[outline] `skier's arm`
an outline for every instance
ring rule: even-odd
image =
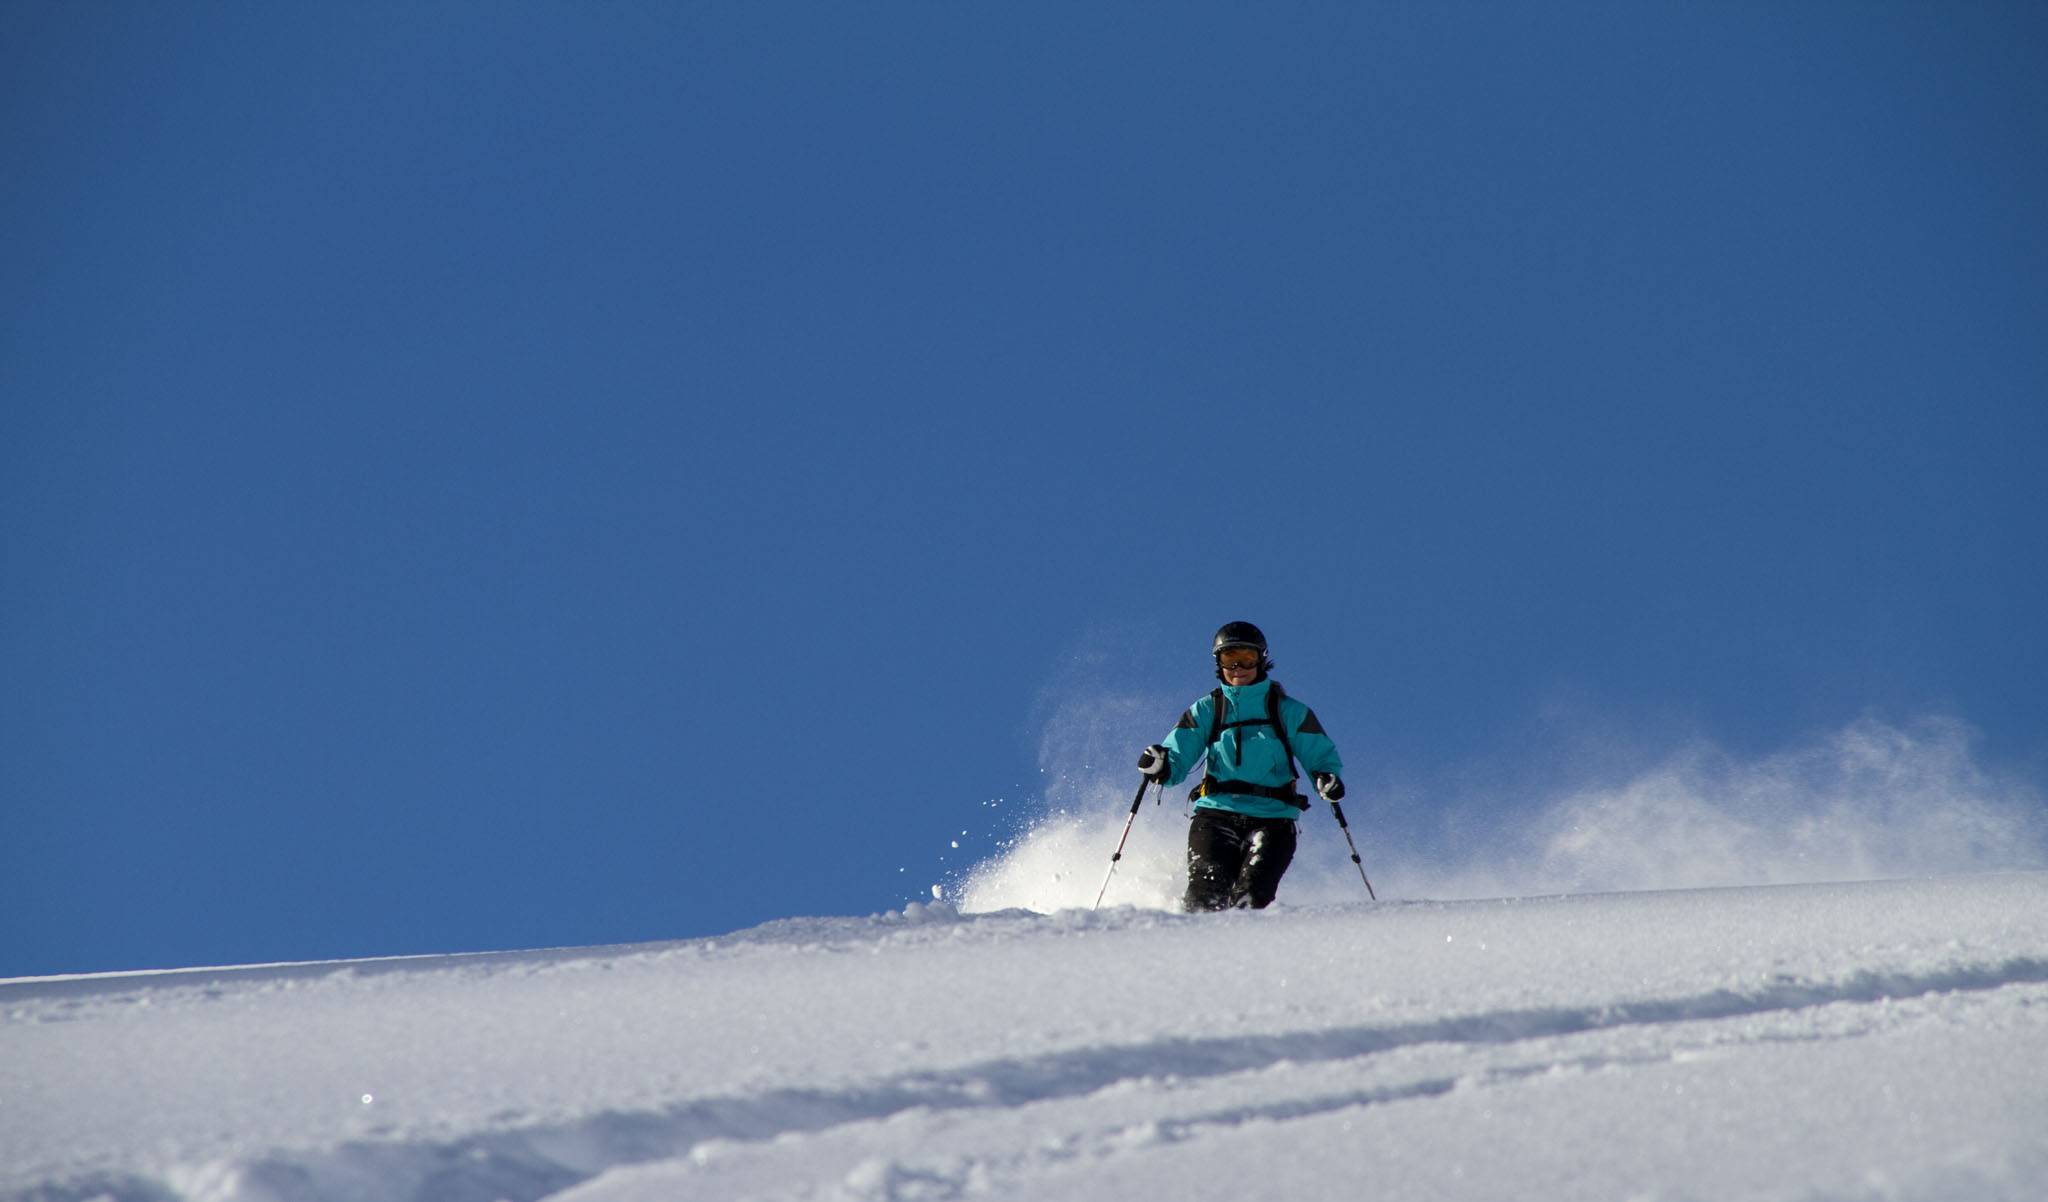
[[[1206,752],[1207,734],[1211,719],[1212,698],[1204,696],[1184,713],[1175,727],[1166,737],[1163,744],[1169,751],[1171,770],[1165,782],[1167,786],[1177,785],[1186,779]]]
[[[1290,696],[1285,699],[1288,710],[1299,710],[1283,716],[1290,726],[1290,742],[1295,755],[1306,771],[1313,775],[1324,774],[1341,777],[1343,769],[1341,758],[1333,742],[1309,707]]]

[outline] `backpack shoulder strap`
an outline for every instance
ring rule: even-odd
[[[1267,698],[1268,715],[1275,732],[1281,743],[1292,777],[1297,780],[1300,774],[1296,765],[1281,708],[1281,701],[1285,693],[1277,680],[1269,683]]]

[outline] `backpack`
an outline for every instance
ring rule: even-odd
[[[1213,773],[1214,755],[1205,756],[1203,781],[1188,795],[1191,802],[1211,794],[1231,794],[1257,796],[1282,801],[1305,812],[1311,804],[1301,796],[1296,786],[1299,776],[1280,705],[1284,692],[1278,681],[1270,681],[1266,699],[1266,715],[1224,722],[1226,705],[1222,687],[1211,690],[1212,716],[1206,749],[1212,751],[1227,729],[1255,725],[1271,725],[1280,741],[1292,779],[1283,787],[1268,786],[1233,780],[1218,780]]]

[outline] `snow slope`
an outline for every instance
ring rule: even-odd
[[[865,919],[792,919],[718,939],[647,946],[0,981],[0,1196],[9,1199],[558,1199],[588,1202],[747,1198],[1717,1198],[2048,1198],[2048,872],[1876,882],[1483,901],[1361,903],[1194,917],[1141,909],[961,915],[939,904]]]

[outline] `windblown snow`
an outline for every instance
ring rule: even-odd
[[[2048,1197],[2048,872],[2016,872],[1874,882],[1458,901],[1365,901],[1202,916],[1126,908],[963,915],[940,903],[864,919],[793,919],[719,938],[646,946],[0,981],[0,1196],[13,1200],[313,1200],[1030,1199],[2035,1199]]]

